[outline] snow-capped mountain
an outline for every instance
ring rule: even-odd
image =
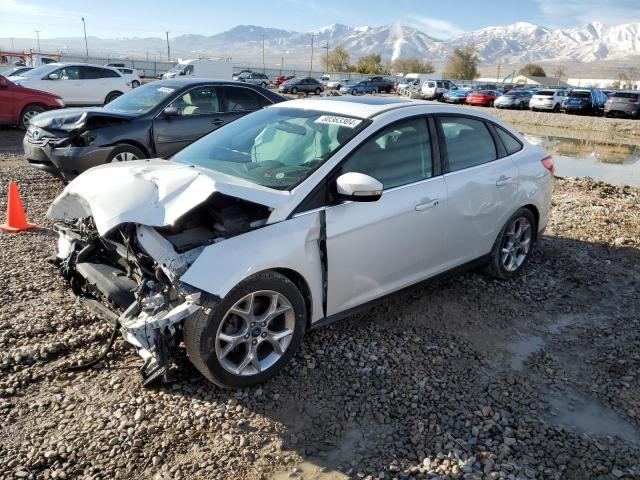
[[[370,53],[380,53],[384,60],[390,60],[399,56],[417,56],[441,64],[455,47],[472,44],[477,46],[481,63],[494,64],[498,62],[520,64],[533,61],[593,62],[600,60],[615,60],[640,54],[640,23],[607,26],[596,21],[580,27],[555,30],[524,22],[520,22],[505,26],[493,26],[466,33],[444,40],[436,39],[415,28],[401,25],[351,27],[340,24],[334,24],[308,32],[302,32],[248,25],[241,25],[215,35],[182,35],[171,39],[172,57],[212,56],[231,57],[237,62],[261,62],[264,43],[265,63],[272,64],[284,57],[286,64],[309,64],[311,40],[313,34],[314,57],[322,56],[328,43],[330,49],[338,45],[345,46],[353,60]],[[160,57],[167,49],[163,38],[132,38],[102,39],[89,37],[89,47],[93,55],[126,55]],[[43,50],[72,53],[84,51],[83,38],[61,38],[57,39],[41,39]],[[32,39],[14,39],[16,49],[34,48]],[[10,44],[10,39],[0,39],[0,47]]]

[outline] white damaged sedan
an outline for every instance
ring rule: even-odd
[[[111,318],[127,342],[133,344],[145,361],[141,371],[146,383],[165,375],[182,340],[190,360],[207,379],[222,387],[241,387],[261,383],[283,368],[298,348],[306,330],[345,316],[405,287],[481,265],[497,278],[508,279],[525,268],[534,244],[548,222],[553,182],[553,163],[542,148],[529,144],[515,131],[490,115],[457,107],[373,96],[369,98],[298,100],[277,104],[248,115],[209,134],[176,154],[170,161],[147,160],[105,165],[88,170],[69,184],[47,212],[59,234],[56,262],[76,294],[92,303],[104,318]]]

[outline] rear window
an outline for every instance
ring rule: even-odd
[[[569,93],[570,98],[571,97],[588,98],[590,98],[590,94],[589,92],[585,92],[579,91],[580,92],[573,91]]]
[[[617,92],[610,96],[620,98],[625,98],[634,100],[638,100],[638,99],[640,95],[636,93],[622,92]]]
[[[543,90],[536,93],[537,96],[553,96],[555,93],[555,91],[551,90]]]

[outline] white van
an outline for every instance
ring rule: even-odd
[[[402,78],[399,82],[397,86],[397,90],[404,89],[402,88],[420,89],[421,85],[426,81],[432,78],[432,74],[420,73],[409,73]]]
[[[172,68],[161,76],[164,79],[175,78],[181,76],[190,76],[203,78],[227,80],[231,80],[233,75],[233,68],[231,63],[212,59],[190,59],[188,60],[181,60]]]

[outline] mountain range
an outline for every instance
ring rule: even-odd
[[[308,65],[311,54],[311,39],[313,34],[314,60],[319,65],[328,43],[330,48],[344,44],[353,59],[372,53],[380,53],[385,61],[401,56],[416,56],[429,59],[437,65],[442,64],[455,47],[476,44],[481,64],[509,63],[514,64],[543,61],[592,63],[601,60],[623,60],[640,54],[640,22],[611,26],[596,22],[565,29],[551,29],[525,22],[520,22],[506,26],[493,26],[465,33],[446,39],[436,39],[416,28],[399,25],[351,27],[338,23],[309,32],[304,32],[248,25],[241,25],[214,35],[181,35],[171,39],[172,58],[190,58],[200,56],[231,57],[235,63],[248,62],[261,65],[264,41],[265,64],[272,66],[284,59],[285,64]],[[91,56],[128,56],[166,59],[166,44],[164,39],[155,37],[106,39],[88,37]],[[42,50],[70,53],[84,53],[84,40],[80,38],[41,39]],[[16,49],[34,48],[34,39],[13,39]],[[0,39],[0,49],[8,49],[10,39]]]

